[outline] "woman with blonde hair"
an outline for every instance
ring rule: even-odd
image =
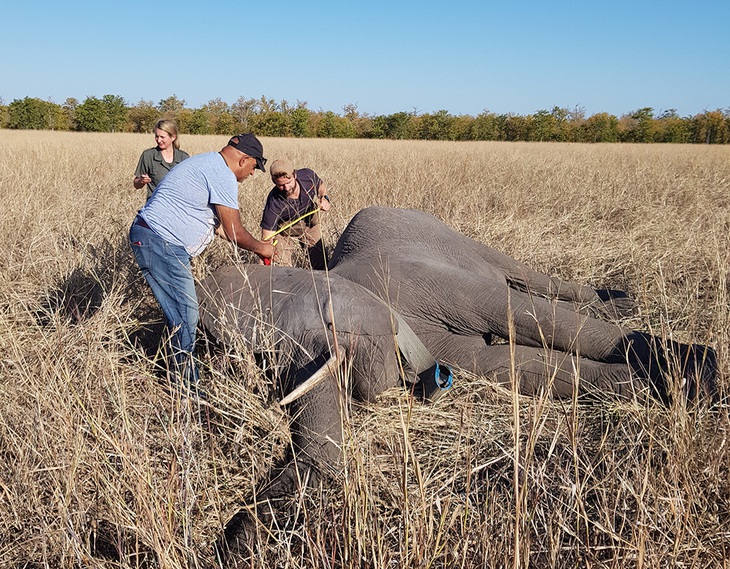
[[[154,128],[156,147],[145,150],[140,157],[133,182],[135,189],[140,189],[147,184],[147,200],[151,196],[164,176],[176,165],[189,157],[188,153],[180,149],[177,126],[174,120],[163,119],[158,121]]]

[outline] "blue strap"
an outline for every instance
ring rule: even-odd
[[[441,367],[437,361],[435,365],[434,377],[436,385],[441,389],[444,390],[451,388],[453,384],[453,373],[451,367],[445,364],[444,366],[448,372],[448,375],[445,380],[442,378]]]

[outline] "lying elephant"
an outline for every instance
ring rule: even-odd
[[[592,311],[608,315],[629,313],[633,303],[622,293],[592,288],[540,274],[512,258],[456,232],[430,214],[419,211],[372,206],[357,213],[339,239],[330,262],[330,273],[360,284],[389,302],[401,315],[438,360],[509,383],[513,359],[521,393],[531,394],[547,388],[556,396],[572,396],[578,374],[580,391],[629,395],[647,388],[664,400],[668,397],[667,373],[671,363],[685,381],[685,395],[694,399],[700,390],[714,390],[715,354],[710,348],[667,341],[583,314]],[[514,344],[494,342],[495,336]]]
[[[510,383],[513,368],[521,392],[531,395],[543,389],[562,397],[572,396],[577,384],[580,393],[609,393],[625,397],[650,391],[663,398],[669,393],[664,378],[673,365],[687,378],[687,395],[694,396],[699,385],[709,385],[714,379],[714,352],[709,348],[672,343],[581,313],[585,309],[619,313],[632,305],[625,297],[539,274],[513,259],[457,233],[432,216],[418,211],[373,207],[360,211],[345,229],[335,249],[328,273],[301,269],[247,265],[219,270],[201,282],[198,288],[202,325],[222,343],[240,339],[253,351],[275,353],[287,391],[314,374],[325,380],[291,404],[292,434],[297,456],[277,473],[260,497],[272,499],[291,494],[299,480],[317,476],[340,463],[342,395],[368,400],[400,382],[398,340],[406,329],[420,339],[429,356],[458,368],[492,376],[499,382]],[[328,367],[333,355],[349,363],[349,386],[342,386],[335,370]],[[227,526],[229,537],[238,531],[240,517]]]

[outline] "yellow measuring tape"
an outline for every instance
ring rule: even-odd
[[[274,238],[274,237],[307,217],[316,213],[321,210],[318,206],[317,208],[312,211],[305,214],[281,227],[275,232],[271,235],[265,238],[264,241],[267,241]],[[264,264],[268,266],[271,265],[271,259],[264,259]],[[278,240],[274,240],[272,243],[273,246],[276,246]]]
[[[307,217],[312,215],[320,211],[319,206],[317,208],[309,212],[286,224],[273,233],[271,236],[267,237],[264,241],[271,239],[282,232],[296,224]]]

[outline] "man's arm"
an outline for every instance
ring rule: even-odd
[[[321,182],[317,191],[318,203],[320,210],[327,212],[330,208],[330,202],[324,182]]]
[[[219,221],[226,239],[241,248],[255,253],[262,258],[272,258],[274,254],[274,248],[270,243],[257,240],[250,233],[242,224],[239,211],[225,206],[216,204],[215,206]]]

